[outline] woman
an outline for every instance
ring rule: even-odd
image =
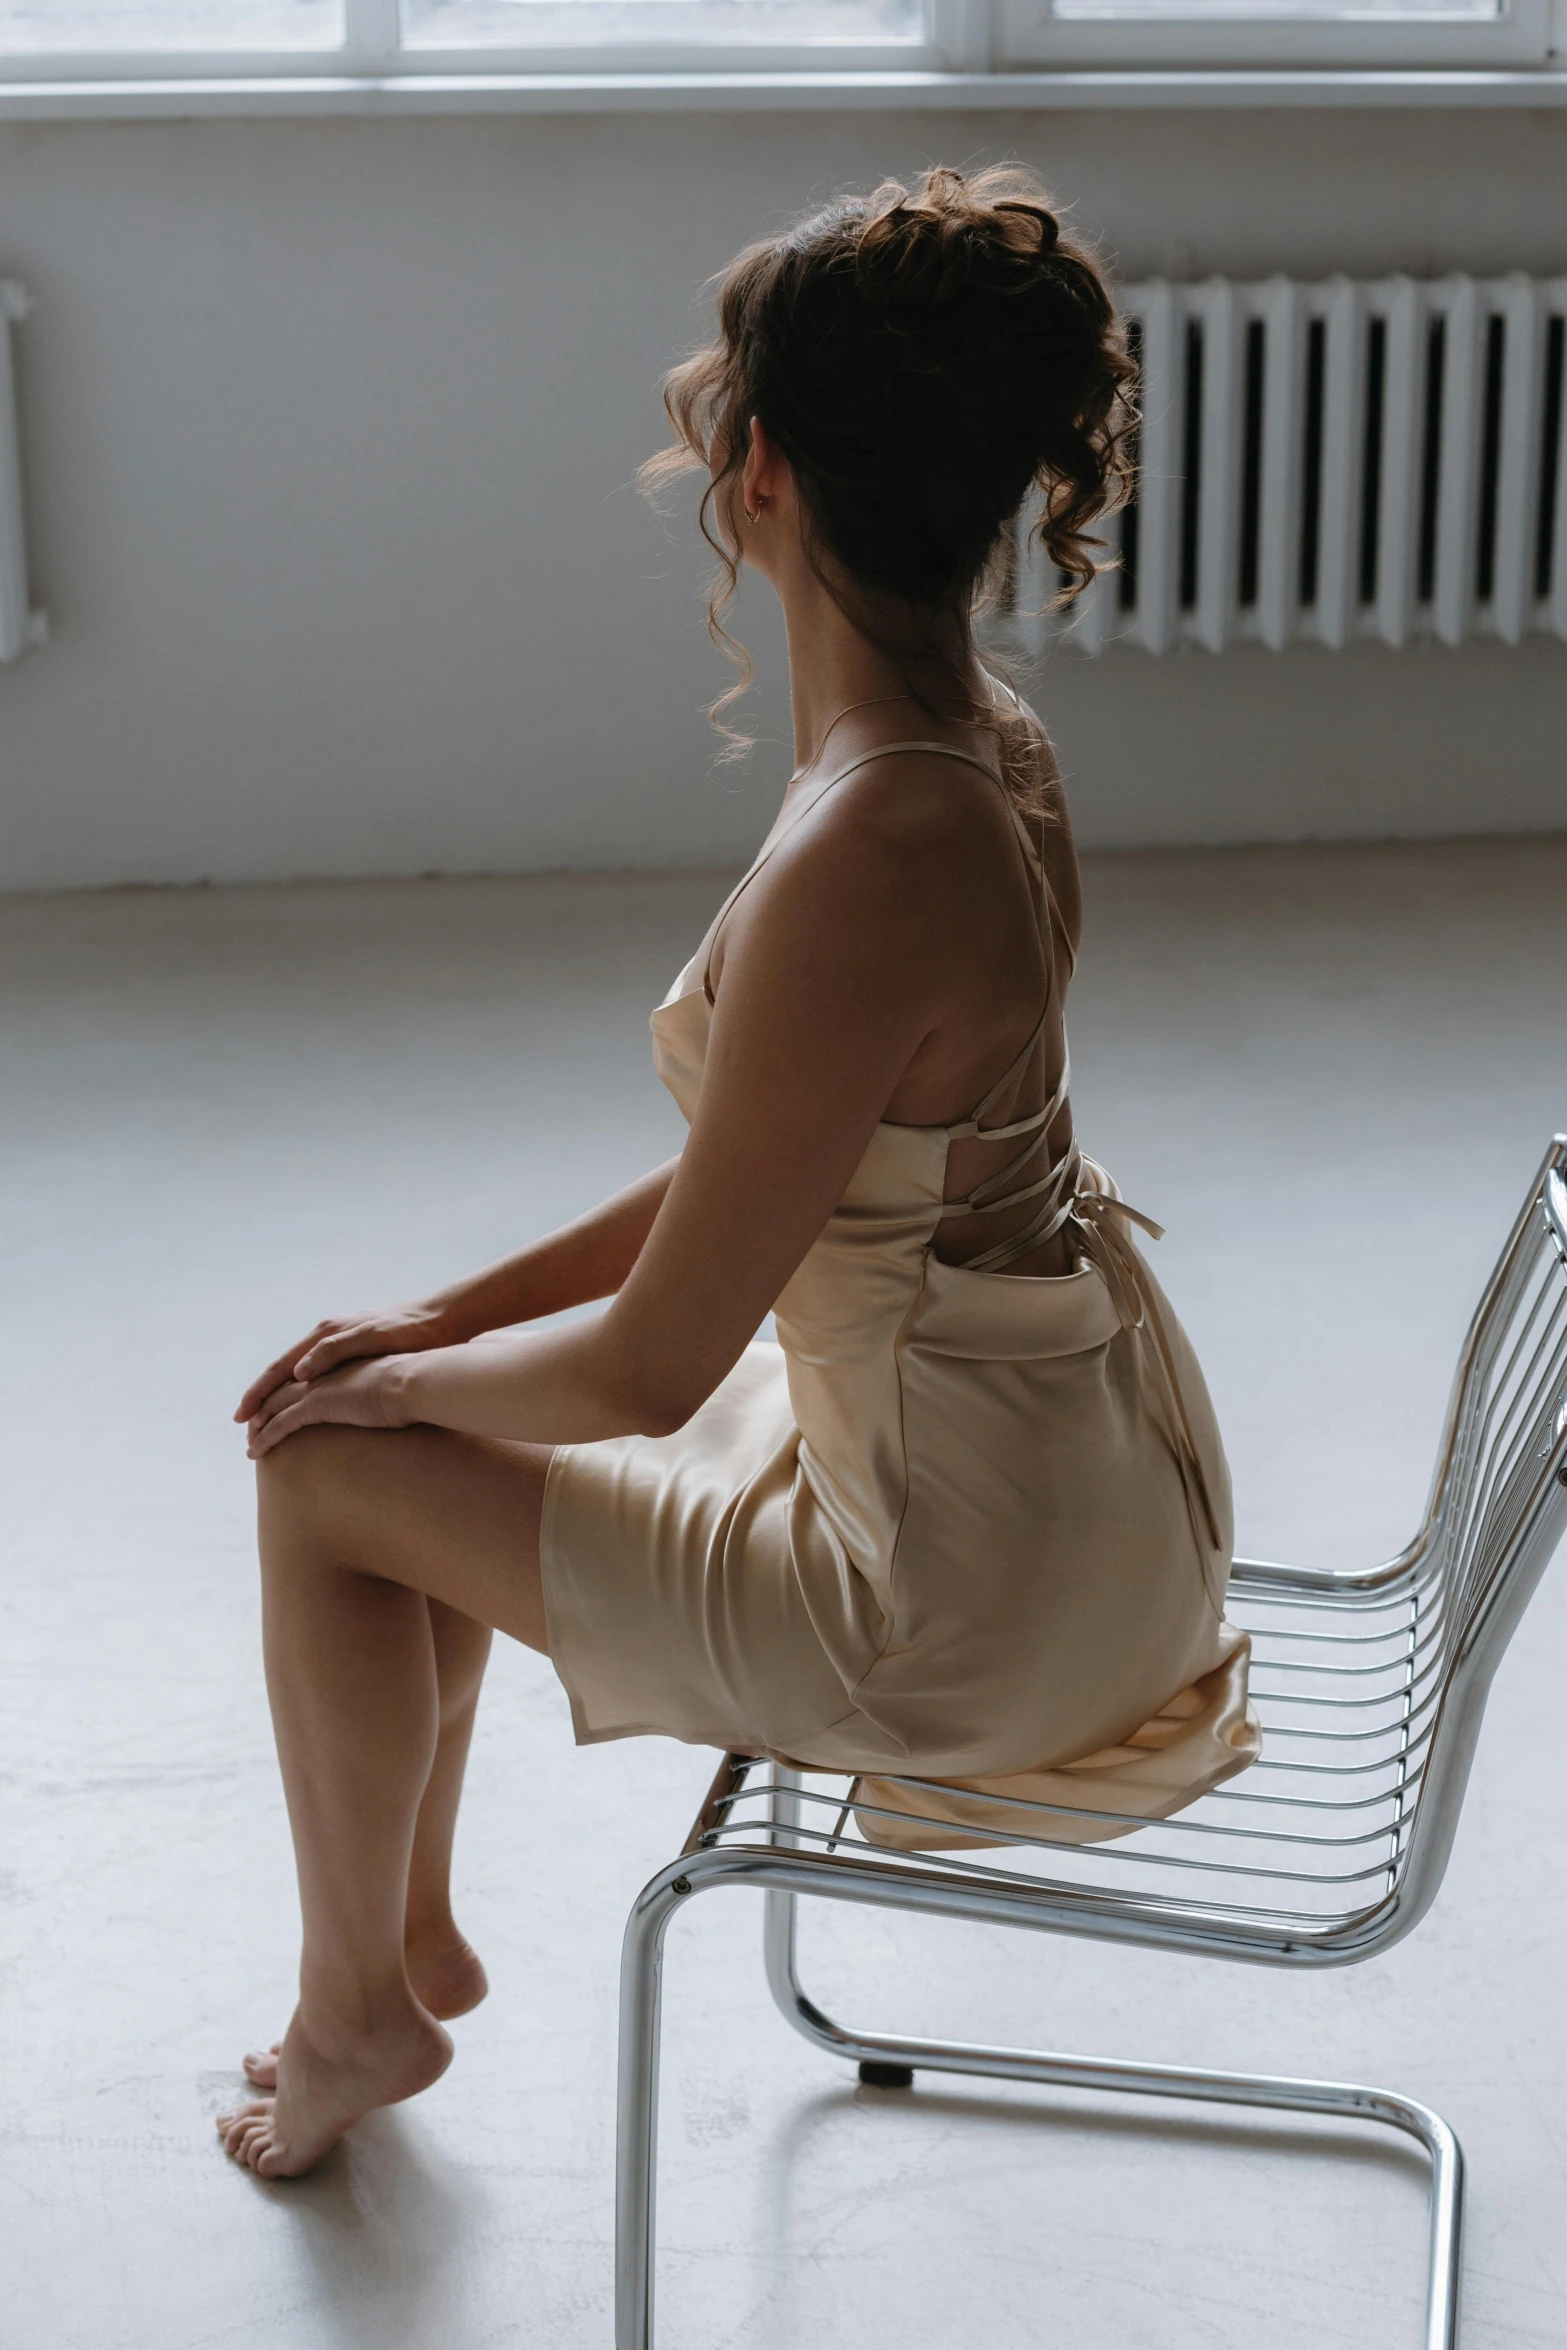
[[[690,1122],[682,1155],[545,1242],[425,1303],[370,1320],[325,1323],[263,1373],[239,1406],[259,1469],[267,1676],[298,1864],[304,1930],[300,2003],[279,2050],[246,2064],[267,2097],[219,2123],[230,2153],[267,2177],[303,2173],[366,2111],[422,2090],[451,2060],[443,2023],[483,1997],[484,1973],[451,1919],[448,1870],[463,1768],[492,1626],[553,1658],[581,1741],[652,1732],[856,1773],[911,1772],[1135,1814],[1169,1811],[1249,1759],[1243,1642],[1221,1619],[1231,1540],[1226,1469],[1199,1370],[1125,1228],[1131,1212],[1074,1142],[1062,1008],[1081,926],[1076,860],[1048,741],[976,661],[970,624],[1025,495],[1039,493],[1045,551],[1077,585],[1093,575],[1088,530],[1122,488],[1129,371],[1102,280],[1030,181],[933,171],[918,189],[843,201],[740,257],[721,285],[717,342],[669,379],[677,465],[709,469],[703,525],[723,560],[713,628],[742,561],[772,583],[787,615],[797,764],[772,834],[653,1019],[655,1063]],[[479,1345],[478,1337],[603,1297],[603,1315]],[[772,1307],[781,1345],[752,1343]]]

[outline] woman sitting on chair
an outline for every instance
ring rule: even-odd
[[[306,2172],[361,2115],[433,2083],[453,2053],[443,2023],[483,1997],[484,1971],[453,1923],[447,1879],[462,1774],[492,1627],[552,1658],[581,1742],[652,1733],[854,1775],[913,1774],[1061,1807],[1062,1834],[1107,1834],[1073,1806],[1151,1817],[1192,1799],[1250,1759],[1244,1641],[1222,1619],[1231,1537],[1227,1469],[1199,1368],[1128,1230],[1138,1218],[1074,1139],[1063,1010],[1081,928],[1078,874],[1058,774],[1044,730],[976,658],[971,623],[1030,498],[1045,556],[1076,587],[1093,577],[1091,527],[1123,491],[1131,373],[1102,278],[1024,174],[938,172],[837,203],[738,257],[721,284],[715,343],[673,373],[665,395],[679,442],[652,470],[707,469],[703,524],[721,559],[713,628],[743,562],[775,588],[787,617],[796,765],[765,846],[652,1018],[655,1064],[690,1125],[681,1155],[545,1241],[420,1305],[319,1327],[260,1376],[239,1407],[259,1470],[267,1675],[304,1908],[300,2002],[279,2050],[246,2061],[263,2099],[219,2123],[230,2153],[266,2177]],[[517,1332],[567,1306],[604,1297],[599,1318]],[[779,1344],[754,1339],[773,1308]]]

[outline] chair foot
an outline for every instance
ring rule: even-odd
[[[866,2060],[859,2063],[858,2074],[861,2084],[868,2087],[891,2090],[909,2089],[913,2086],[915,2075],[914,2069],[904,2064]]]

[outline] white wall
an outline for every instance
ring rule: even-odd
[[[1567,266],[1567,115],[1441,112],[553,118],[0,125],[0,267],[28,283],[39,304],[21,339],[36,583],[55,624],[53,645],[0,673],[0,883],[12,885],[726,862],[749,848],[783,767],[776,748],[744,780],[713,778],[699,704],[722,674],[700,631],[692,553],[642,512],[629,476],[661,436],[657,376],[693,332],[693,290],[745,238],[833,184],[945,159],[1016,153],[1039,165],[1135,272]],[[1500,648],[1052,660],[1038,690],[1064,748],[1085,839],[1118,843],[1523,830],[1567,826],[1561,743],[1567,647]],[[754,603],[746,625],[777,679],[777,633]]]

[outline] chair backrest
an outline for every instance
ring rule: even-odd
[[[1407,1784],[1415,1790],[1387,1939],[1402,1938],[1428,1909],[1444,1875],[1492,1676],[1567,1524],[1567,1136],[1556,1136],[1475,1314],[1459,1361],[1425,1522],[1408,1550],[1377,1577],[1381,1597],[1408,1600],[1412,1628],[1404,1751]]]

